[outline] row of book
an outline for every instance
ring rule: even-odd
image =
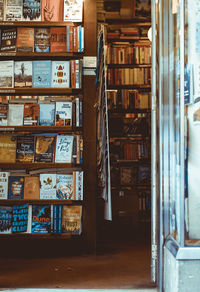
[[[8,199],[33,200],[48,199],[55,200],[59,199],[66,200],[83,200],[83,171],[73,171],[70,173],[65,174],[57,173],[41,173],[38,175],[11,175],[11,172],[0,172],[0,199]]]
[[[136,42],[132,45],[129,43],[125,43],[117,42],[109,43],[107,49],[107,54],[106,58],[107,64],[151,64],[151,49],[150,42],[144,42],[140,41],[142,42]]]
[[[151,192],[149,191],[140,191],[138,195],[138,209],[139,221],[150,221],[151,217]]]
[[[132,41],[133,40],[138,40],[142,38],[140,37],[146,37],[147,39],[147,33],[148,29],[145,27],[140,27],[136,26],[126,27],[114,25],[109,25],[107,31],[107,39],[109,40],[119,39],[120,41],[123,40],[128,40]]]
[[[146,109],[150,109],[151,107],[151,92],[140,91],[138,90],[118,89],[120,90],[109,90],[107,91],[108,105],[108,109],[111,110],[118,110],[125,109],[123,110]]]
[[[65,126],[82,127],[83,123],[83,115],[82,111],[83,107],[82,102],[84,101],[78,97],[70,101],[63,101],[47,103],[37,103],[37,100],[35,98],[35,103],[23,103],[25,104],[18,103],[0,104],[0,126],[47,126]]]
[[[80,235],[82,231],[82,206],[75,205],[71,206],[65,205],[50,205],[52,204],[41,205],[17,204],[19,205],[7,206],[0,206],[0,234],[9,234],[13,233],[18,234],[28,233],[35,234],[46,234],[55,233],[62,234]]]
[[[0,88],[22,88],[26,87],[41,88],[75,88],[80,89],[82,86],[82,60],[58,61],[45,60],[31,61],[16,61],[11,60],[7,61],[0,61]]]
[[[83,10],[83,0],[0,0],[0,21],[59,21],[82,22]]]
[[[72,163],[79,164],[83,163],[83,139],[82,135],[68,135],[48,133],[41,134],[33,134],[21,135],[17,136],[8,134],[9,135],[0,135],[0,163],[40,163]]]
[[[108,81],[108,85],[151,85],[151,68],[108,68],[107,75]]]
[[[0,52],[40,52],[44,53],[53,52],[83,52],[84,48],[84,28],[81,26],[72,26],[56,27],[35,27],[37,28],[30,27],[26,27],[0,28]]]

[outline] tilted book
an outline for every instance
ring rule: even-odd
[[[55,111],[56,115],[56,126],[61,126],[72,125],[72,102],[56,102],[56,107]]]
[[[35,28],[35,33],[34,44],[35,52],[49,52],[50,50],[50,28],[42,27],[37,27],[39,28]]]
[[[18,27],[17,30],[17,36],[16,47],[16,51],[21,52],[33,52],[34,50],[34,28],[26,27]]]
[[[8,120],[8,105],[6,104],[0,104],[0,126],[7,126]]]
[[[25,177],[24,188],[24,200],[39,200],[40,198],[40,183],[39,176],[27,176]]]
[[[40,21],[41,19],[41,0],[23,0],[23,20],[32,21]]]
[[[32,61],[15,61],[14,66],[14,87],[32,87]]]
[[[16,161],[16,137],[15,137],[11,135],[0,135],[0,163],[15,163]]]
[[[0,206],[0,233],[8,233],[8,234],[12,233],[12,207],[10,206]]]
[[[16,162],[25,162],[29,163],[34,162],[34,137],[32,136],[17,136],[17,143],[16,158]]]
[[[47,135],[39,135],[35,137],[35,150],[34,161],[37,162],[48,162],[50,163],[54,161],[54,152],[55,136]]]
[[[32,233],[35,234],[43,234],[50,233],[51,231],[51,205],[33,205],[32,208]]]
[[[42,21],[47,21],[47,22],[51,21],[56,22],[62,22],[63,20],[63,0],[43,0],[42,3]]]
[[[0,172],[0,199],[7,199],[8,197],[8,184],[9,172]]]
[[[7,21],[21,21],[22,19],[22,12],[23,0],[5,0],[5,5],[4,20]]]
[[[27,232],[28,222],[28,204],[20,204],[18,205],[13,205],[12,214],[12,232],[15,233],[23,232]]]
[[[9,104],[8,111],[8,125],[11,126],[22,126],[23,124],[24,105],[25,104]]]
[[[80,235],[82,231],[82,206],[71,206],[63,205],[62,212],[62,232],[74,235]]]
[[[39,111],[39,125],[44,126],[54,126],[55,124],[55,104],[53,103],[44,103],[39,105],[40,110]]]
[[[68,199],[72,200],[74,199],[73,188],[73,175],[71,174],[57,174],[56,179],[57,184],[56,185],[57,198],[60,199]]]
[[[50,30],[50,51],[53,52],[66,52],[67,50],[67,39],[66,27],[51,27]]]
[[[70,61],[52,61],[52,87],[57,88],[55,87],[62,88],[69,88],[70,86]]]
[[[61,135],[57,135],[56,140],[56,145],[55,158],[55,162],[58,163],[72,163],[72,153],[74,136]]]
[[[83,200],[83,171],[76,171],[74,172],[75,176],[75,200]]]
[[[33,61],[33,87],[38,88],[46,88],[51,87],[51,61],[49,60],[44,60],[40,61]]]
[[[1,61],[0,64],[0,88],[7,88],[5,87],[12,88],[14,85],[14,62],[13,60],[10,60],[6,61]]]
[[[16,51],[16,45],[17,33],[17,29],[15,28],[2,28],[1,31],[1,32],[0,51],[4,52],[9,51]]]
[[[57,199],[56,194],[56,175],[55,173],[51,174],[53,173],[43,174],[44,173],[40,174],[40,199]]]
[[[64,0],[64,15],[63,20],[69,22],[82,22],[83,14],[83,1],[81,0]]]
[[[24,197],[24,177],[22,176],[9,176],[8,185],[8,199],[23,199]]]

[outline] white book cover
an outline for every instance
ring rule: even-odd
[[[82,22],[83,14],[83,0],[64,0],[64,15],[63,20],[68,22]]]
[[[9,104],[8,113],[8,125],[11,126],[22,126],[23,124],[24,108],[24,104]]]
[[[76,184],[75,189],[75,199],[78,200],[83,200],[83,171],[76,171],[75,180]]]
[[[52,84],[51,82],[52,87],[57,88],[69,88],[70,86],[70,61],[52,61]]]
[[[56,102],[56,118],[55,116],[56,124],[57,126],[61,126],[72,125],[72,102]]]
[[[9,172],[0,172],[0,199],[8,199],[8,182]]]
[[[56,174],[49,173],[47,174],[40,174],[40,199],[56,199]]]
[[[72,157],[73,141],[74,137],[73,136],[61,135],[57,135],[56,142],[56,148],[55,159],[55,163],[72,163]]]
[[[5,11],[4,15],[5,21],[21,21],[22,19],[22,14],[23,0],[6,0]]]
[[[68,199],[73,200],[73,175],[71,174],[57,174],[57,198],[60,199]]]
[[[14,61],[10,60],[8,61],[1,61],[0,64],[0,88],[13,88],[14,84]]]
[[[32,87],[32,61],[15,61],[14,66],[14,87]]]

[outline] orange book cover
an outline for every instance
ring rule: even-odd
[[[38,124],[39,114],[39,104],[33,104],[29,103],[31,104],[24,104],[24,125],[36,125]]]
[[[27,200],[39,200],[40,198],[40,181],[38,176],[27,176],[25,177],[24,190],[24,199]]]
[[[76,235],[80,235],[81,234],[82,226],[81,222],[82,212],[82,206],[71,206],[63,205],[62,216],[62,232],[65,233]]]
[[[45,21],[50,22],[48,21],[55,22],[62,22],[63,20],[63,0],[43,0],[42,3],[42,21]]]
[[[16,50],[19,52],[34,52],[34,28],[26,27],[18,27],[17,29],[17,33]]]
[[[67,50],[67,36],[66,27],[51,27],[50,30],[50,52],[66,52]]]
[[[0,135],[0,163],[15,163],[16,161],[16,143],[17,145],[16,137],[14,137],[10,135]]]
[[[76,88],[75,75],[75,60],[70,60],[71,68],[71,88]]]

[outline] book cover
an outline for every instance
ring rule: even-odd
[[[50,30],[50,52],[66,52],[67,50],[67,34],[66,27],[51,27]]]
[[[5,5],[5,1],[4,0],[0,0],[0,21],[4,21],[4,15]]]
[[[9,51],[14,51],[16,50],[16,46],[17,30],[16,28],[2,28],[1,31],[0,51],[4,52]]]
[[[0,104],[0,126],[7,126],[8,120],[8,105],[6,104]]]
[[[55,173],[51,173],[45,174],[41,173],[43,174],[40,174],[40,199],[57,199],[56,194],[56,175]]]
[[[12,214],[12,232],[14,233],[25,232],[27,231],[28,221],[28,204],[21,204],[19,205],[13,205]]]
[[[43,0],[42,3],[42,21],[47,21],[47,22],[51,21],[56,22],[62,22],[63,20],[63,0]]]
[[[8,234],[12,233],[12,207],[10,206],[0,206],[0,233],[8,233]]]
[[[139,0],[141,1],[136,1],[135,4],[135,16],[150,16],[151,14],[151,0]]]
[[[54,161],[54,154],[55,136],[47,135],[48,136],[42,135],[35,137],[35,150],[34,161],[37,162],[48,162],[50,163]]]
[[[15,163],[16,161],[16,137],[9,135],[0,135],[0,163]]]
[[[73,190],[73,175],[71,174],[57,174],[56,178],[57,186],[57,191],[56,189],[57,194],[57,198],[60,199],[68,199],[72,200],[74,199]]]
[[[16,47],[16,51],[21,52],[33,52],[34,50],[34,28],[26,27],[17,27],[17,36]]]
[[[51,205],[33,205],[32,208],[32,233],[35,234],[43,234],[50,233],[51,231]]]
[[[51,60],[43,60],[41,61],[33,61],[33,87],[38,88],[46,88],[51,87]]]
[[[63,126],[72,125],[72,102],[56,102],[56,108],[55,113],[56,111],[56,116],[55,121],[56,119],[56,126]]]
[[[139,165],[138,168],[138,183],[141,183],[150,184],[151,178],[151,169],[150,165]]]
[[[70,61],[52,61],[52,87],[65,88],[69,88],[70,86]]]
[[[49,52],[50,50],[50,28],[42,27],[37,27],[39,28],[35,28],[35,35],[34,44],[35,52]]]
[[[2,172],[1,170],[0,175],[0,199],[7,199],[8,197],[8,184],[9,172]]]
[[[21,21],[22,19],[22,10],[23,0],[5,0],[5,5],[4,20],[7,21]]]
[[[24,197],[24,177],[22,176],[9,176],[8,185],[8,199],[23,199]]]
[[[0,64],[0,88],[4,88],[8,87],[12,88],[14,85],[14,62],[13,60],[10,60],[6,61],[1,61]]]
[[[83,198],[83,171],[75,171],[75,200],[81,200],[82,202]]]
[[[41,0],[23,0],[23,9],[22,14],[23,12],[23,20],[32,21],[41,21]]]
[[[25,177],[24,186],[24,199],[27,200],[39,200],[40,198],[40,181],[39,176],[27,176]]]
[[[73,136],[61,135],[57,135],[56,140],[56,144],[55,159],[55,163],[72,163],[72,156],[73,142],[74,138]]]
[[[24,104],[9,104],[8,111],[8,125],[11,126],[22,126],[23,124],[24,107]]]
[[[55,103],[50,103],[46,104],[44,103],[39,105],[39,125],[42,126],[54,126],[55,124]]]
[[[34,137],[32,136],[17,136],[17,143],[16,158],[16,162],[25,162],[29,163],[34,162]]]
[[[64,14],[63,19],[64,21],[73,22],[82,22],[83,10],[83,1],[81,0],[64,0]]]
[[[14,66],[14,87],[32,87],[32,61],[15,61]]]
[[[82,216],[82,206],[71,206],[63,205],[62,212],[62,232],[74,235],[79,235],[81,234],[82,226],[81,218]]]
[[[36,125],[38,124],[39,116],[39,104],[27,103],[29,104],[24,104],[24,125]]]

